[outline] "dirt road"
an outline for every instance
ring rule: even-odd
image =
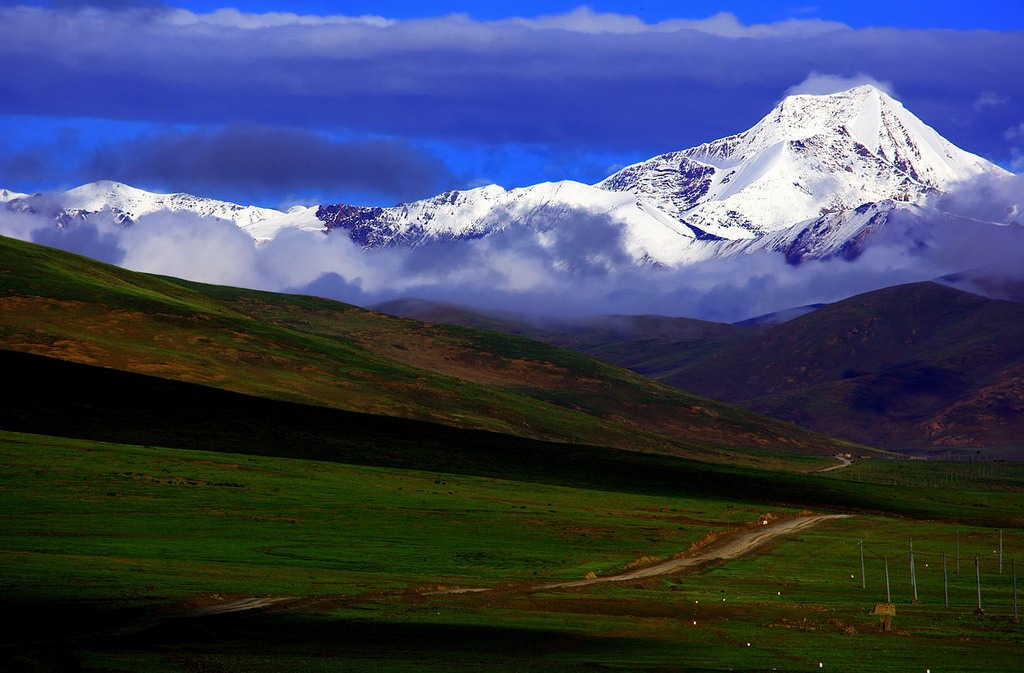
[[[293,598],[288,596],[277,596],[275,597],[255,597],[229,601],[195,609],[182,615],[188,617],[192,617],[245,611],[264,608],[275,604],[293,600]]]
[[[276,596],[274,597],[251,597],[227,601],[167,615],[160,615],[148,618],[121,628],[100,634],[92,634],[91,638],[100,635],[125,636],[143,632],[161,624],[174,620],[233,613],[261,609],[274,605],[292,602],[297,599],[290,596]]]
[[[780,537],[798,532],[829,520],[849,517],[849,515],[805,515],[768,524],[742,533],[730,534],[688,556],[672,559],[613,575],[543,584],[527,587],[528,591],[586,586],[610,582],[621,582],[670,574],[708,562],[739,558]],[[102,637],[135,635],[171,621],[258,610],[272,607],[283,608],[305,603],[309,600],[290,596],[267,596],[235,599],[169,614],[156,615],[116,629],[46,642],[55,643],[68,643]],[[494,588],[481,588],[453,587],[431,591],[423,591],[422,595],[463,594],[494,591]]]
[[[722,539],[690,556],[673,559],[614,575],[546,584],[535,587],[541,589],[565,588],[584,586],[608,582],[621,582],[670,574],[711,561],[735,559],[747,554],[779,537],[806,529],[828,520],[848,517],[850,515],[807,515],[785,520],[758,528],[749,532],[735,535]]]
[[[819,470],[816,472],[827,472],[844,468],[849,466],[853,464],[852,459],[847,458],[844,456],[838,455],[832,457],[841,462],[836,465],[827,467]]]

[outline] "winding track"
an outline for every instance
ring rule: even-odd
[[[714,561],[735,559],[754,551],[779,537],[800,531],[829,520],[849,517],[851,515],[806,515],[787,519],[739,534],[731,534],[688,556],[677,558],[616,574],[594,578],[549,583],[524,587],[528,591],[578,587],[613,582],[622,582],[666,575]],[[170,621],[266,609],[271,607],[288,608],[307,603],[308,599],[291,596],[265,596],[241,598],[171,614],[150,617],[119,628],[91,634],[36,643],[69,643],[100,637],[120,637],[138,634]],[[490,592],[496,588],[463,588],[420,592],[424,595],[447,595]],[[0,645],[0,649],[14,645],[10,643]]]
[[[168,615],[151,617],[118,629],[109,632],[103,635],[125,636],[142,632],[169,621],[174,620],[240,612],[261,609],[277,604],[292,603],[296,598],[289,596],[277,596],[275,597],[251,597],[223,602]]]
[[[830,520],[848,518],[847,513],[826,515],[805,515],[787,519],[742,533],[728,535],[688,556],[682,556],[639,568],[612,575],[536,585],[527,588],[534,591],[541,590],[578,587],[611,582],[622,582],[671,574],[709,562],[735,559],[752,552],[779,537],[800,531]],[[485,592],[495,590],[490,588],[467,588],[463,587],[424,592],[424,595],[448,595]]]
[[[841,462],[836,465],[827,467],[819,470],[816,472],[827,472],[844,468],[849,466],[853,464],[853,460],[840,455],[836,455],[832,457]]]
[[[547,589],[577,587],[609,582],[620,582],[653,577],[670,574],[705,563],[718,560],[731,560],[747,554],[781,536],[794,533],[831,519],[846,518],[851,515],[807,515],[784,520],[746,533],[730,536],[714,543],[690,556],[672,559],[614,575],[539,585],[536,589]]]

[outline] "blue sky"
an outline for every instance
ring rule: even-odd
[[[1019,173],[1024,160],[1024,2],[974,2],[590,2],[585,9],[575,2],[253,2],[229,4],[203,2],[0,3],[0,67],[8,75],[0,103],[0,186],[20,191],[51,190],[105,177],[156,190],[186,191],[269,207],[316,201],[387,204],[494,181],[509,187],[565,178],[594,182],[621,165],[745,130],[791,89],[810,79],[884,82],[907,107],[955,143]],[[326,17],[384,17],[344,20]]]
[[[206,13],[229,5],[255,12],[287,11],[305,14],[372,14],[395,18],[421,18],[462,12],[476,19],[493,20],[516,16],[533,16],[568,12],[584,4],[597,11],[634,15],[648,22],[655,22],[673,18],[704,18],[723,11],[732,13],[746,23],[768,23],[788,19],[819,18],[842,22],[856,28],[883,26],[905,28],[923,28],[1017,30],[1024,28],[1024,3],[1011,0],[966,3],[961,0],[908,1],[892,0],[862,0],[855,2],[799,2],[773,2],[750,0],[739,2],[696,0],[660,2],[594,1],[582,3],[571,0],[510,0],[429,2],[410,0],[306,0],[300,3],[265,0],[255,2],[227,3],[216,0],[171,1],[169,4]]]

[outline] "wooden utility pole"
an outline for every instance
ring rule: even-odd
[[[958,575],[960,574],[960,554],[959,535],[959,531],[960,530],[956,529],[956,536],[955,559],[955,574]]]
[[[864,561],[864,555],[863,540],[859,540],[860,554],[860,561],[862,581],[862,589],[866,588],[865,568]]]
[[[944,551],[942,555],[943,565],[944,589],[944,604],[947,609],[949,606],[948,583],[948,577],[946,557],[946,553]]]
[[[985,613],[982,607],[981,599],[980,576],[980,568],[979,557],[976,555],[975,561],[976,573],[977,601],[977,606],[975,614],[982,615]]]
[[[910,575],[913,591],[913,603],[919,603],[917,588],[913,546],[912,542],[912,538],[909,538],[910,555],[909,553]]]
[[[1013,623],[1019,624],[1017,594],[1017,589],[1015,567],[1015,559],[1011,559],[1012,584],[1013,598],[1013,606],[1014,612]]]
[[[999,574],[1002,575],[1003,573],[1003,538],[1002,531],[1003,530],[999,529]]]
[[[887,603],[892,603],[891,598],[889,576],[888,561],[887,556],[884,559],[885,574],[886,586],[886,593],[887,597],[886,599]]]

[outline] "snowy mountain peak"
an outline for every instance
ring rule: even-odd
[[[338,205],[322,206],[316,213],[327,229],[342,232],[364,247],[412,246],[485,237],[518,225],[534,232],[542,241],[557,227],[569,227],[588,217],[596,230],[599,220],[618,226],[624,249],[637,263],[676,266],[700,259],[763,250],[782,251],[794,262],[830,254],[857,255],[863,242],[899,209],[912,209],[931,194],[981,174],[1006,174],[1000,168],[949,143],[885,92],[867,84],[830,95],[791,95],[780,102],[750,130],[689,149],[671,152],[625,168],[592,187],[566,180],[507,191],[495,185],[471,190],[446,192],[437,196],[389,208]]]
[[[22,198],[28,195],[22,193],[16,192],[6,189],[0,188],[0,203],[8,202],[18,198]]]
[[[140,213],[132,212],[145,208],[144,204],[157,204],[163,195],[153,194],[137,188],[119,182],[108,180],[102,180],[83,185],[63,192],[59,199],[62,206],[66,208],[72,208],[95,212],[105,209],[117,209],[123,211],[131,217],[137,217]]]
[[[127,224],[143,216],[162,211],[179,212],[189,212],[204,217],[214,217],[231,221],[240,226],[247,226],[270,218],[282,216],[282,211],[254,206],[245,206],[184,193],[164,194],[150,192],[115,181],[101,180],[76,187],[56,195],[56,201],[63,210],[79,216],[91,213],[110,212],[119,220]]]
[[[879,148],[878,137],[885,124],[908,114],[902,104],[872,85],[863,85],[842,92],[824,95],[796,94],[786,97],[756,124],[747,131],[685,150],[689,157],[724,166],[781,142],[803,140],[819,134],[843,130],[873,151]]]
[[[731,167],[781,143],[799,147],[802,142],[822,137],[846,138],[926,187],[940,188],[983,172],[1000,171],[988,162],[953,145],[911,113],[901,103],[874,86],[862,85],[842,92],[825,95],[795,94],[784,99],[767,115],[748,131],[686,150],[685,154],[690,158],[724,168]]]
[[[669,214],[706,235],[729,239],[752,238],[789,228],[795,223],[881,201],[919,202],[929,194],[984,173],[1005,174],[1002,169],[951,144],[883,91],[867,85],[828,95],[789,95],[748,131],[685,150],[669,153],[626,168],[595,185],[602,189],[631,192],[647,198]]]
[[[843,135],[923,184],[937,189],[982,171],[988,162],[957,148],[911,113],[898,101],[874,86],[862,85],[842,92],[825,95],[798,94],[787,97],[750,130],[733,138],[738,140],[732,148],[726,139],[694,148],[686,153],[692,158],[699,160],[703,154],[713,164],[720,147],[732,162],[740,161],[781,142],[798,142],[824,135]]]
[[[827,95],[796,94],[786,97],[767,115],[743,135],[745,141],[740,145],[747,151],[757,151],[778,142],[802,140],[821,134],[845,129],[853,138],[873,151],[878,149],[878,135],[885,123],[882,118],[895,119],[895,108],[904,109],[901,104],[873,86],[865,85],[841,92]]]

